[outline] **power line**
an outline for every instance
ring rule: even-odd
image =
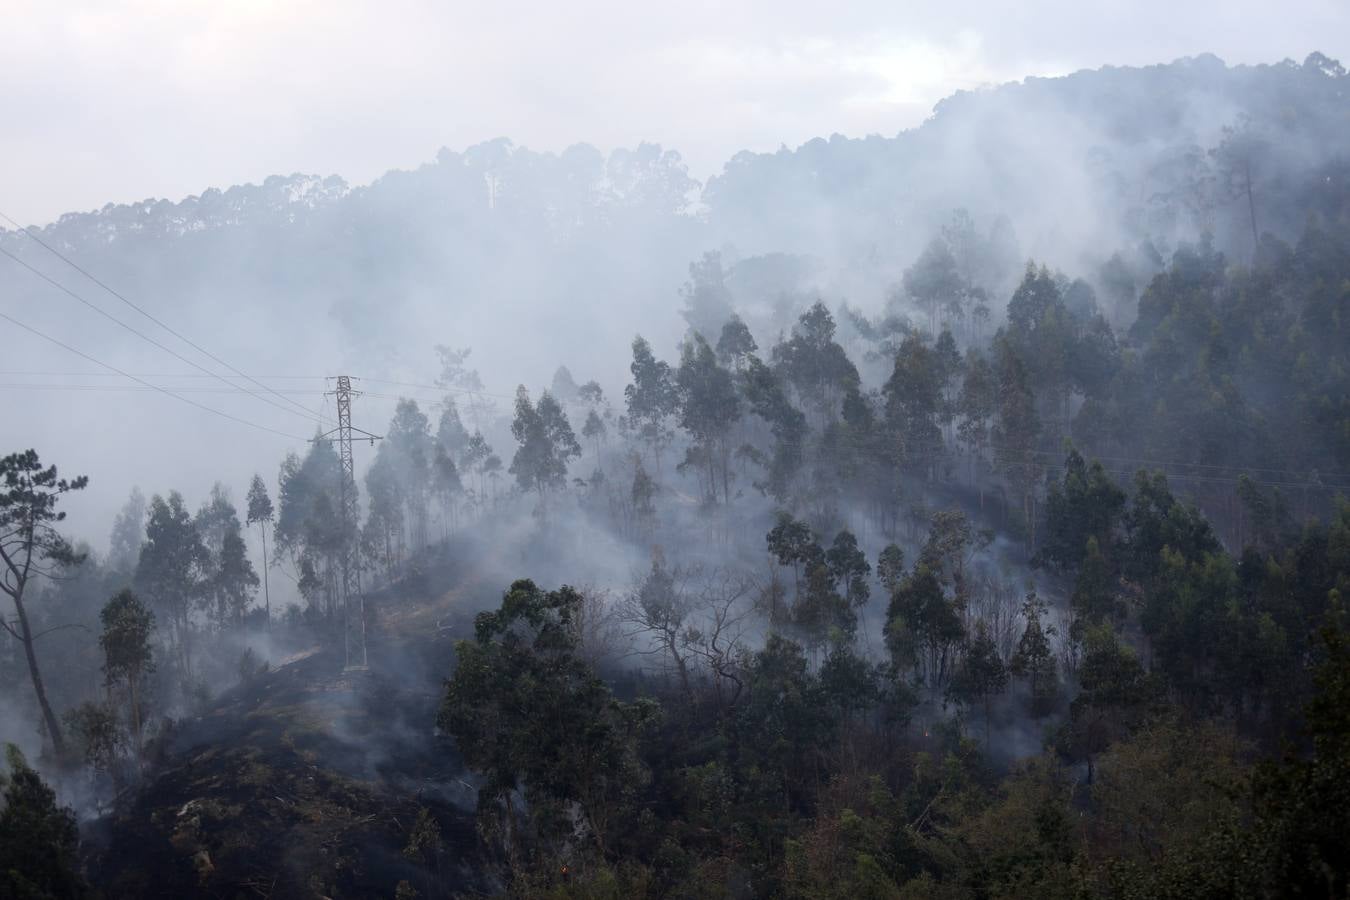
[[[0,377],[122,377],[112,373],[104,372],[79,372],[33,371],[0,371]],[[134,373],[137,377],[148,378],[220,378],[216,374],[184,373]],[[253,378],[267,378],[281,380],[324,380],[327,376],[315,375],[253,374]]]
[[[146,392],[148,388],[135,384],[74,384],[23,382],[0,382],[0,389],[35,390],[65,390],[79,392]],[[246,388],[240,387],[174,387],[177,392],[184,393],[220,394],[247,394],[257,396]],[[292,396],[321,396],[322,390],[287,390],[283,393]],[[288,413],[293,413],[289,408],[277,407]]]
[[[84,359],[168,396],[202,410],[232,421],[293,440],[304,441],[304,438],[244,419],[203,404],[124,372],[116,367],[95,358],[84,352],[15,319],[4,312],[0,312],[0,318],[38,337],[79,356]]]
[[[239,370],[194,342],[130,300],[21,225],[1,210],[0,217],[6,220],[20,232],[43,247],[119,300],[150,320],[178,339],[227,369],[237,376],[247,380],[302,410],[306,418],[312,415],[312,411],[282,396]]]
[[[0,253],[51,285],[115,324],[183,362],[218,380],[233,387],[239,387],[220,375],[213,372],[117,318],[4,248],[0,246]],[[294,410],[276,403],[268,398],[254,392],[242,389],[256,398],[288,413],[295,414]],[[308,419],[313,413],[293,400],[286,401],[304,411],[304,416]]]

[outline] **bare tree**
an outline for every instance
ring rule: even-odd
[[[736,704],[745,686],[742,676],[743,661],[748,651],[745,644],[748,617],[752,611],[753,581],[746,576],[719,568],[710,573],[703,581],[699,596],[697,624],[686,629],[683,639],[687,654],[698,661],[710,675],[714,694],[719,710],[725,711]]]
[[[681,689],[687,696],[691,695],[690,675],[684,638],[686,622],[692,608],[692,601],[686,589],[691,572],[678,567],[668,568],[659,548],[654,554],[650,572],[636,578],[632,589],[621,606],[620,619],[628,627],[627,638],[646,638],[634,647],[634,653],[667,658],[679,681]]]

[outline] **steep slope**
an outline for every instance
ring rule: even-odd
[[[222,695],[204,716],[180,722],[159,744],[147,781],[109,817],[90,828],[92,880],[108,898],[157,897],[391,897],[399,881],[465,890],[480,885],[475,870],[474,791],[452,747],[432,732],[442,679],[453,667],[453,641],[467,633],[471,610],[464,585],[447,594],[429,586],[447,583],[453,551],[447,551],[415,576],[370,598],[373,623],[369,671],[343,671],[341,648],[313,648]],[[416,862],[404,854],[420,816],[430,815],[439,829],[443,849]]]

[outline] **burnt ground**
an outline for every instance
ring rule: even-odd
[[[486,889],[475,855],[474,789],[451,743],[433,732],[442,683],[453,668],[455,640],[469,635],[476,605],[463,587],[439,594],[429,586],[451,583],[449,559],[438,555],[393,587],[369,598],[369,671],[344,671],[342,648],[308,650],[220,696],[205,715],[176,723],[154,749],[156,761],[139,789],[108,816],[86,828],[89,877],[104,898],[392,898],[400,880],[408,880],[425,898]],[[435,818],[444,844],[440,855],[417,866],[403,855],[413,823],[424,808]]]

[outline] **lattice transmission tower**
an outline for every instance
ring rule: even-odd
[[[368,666],[364,597],[361,587],[359,549],[359,506],[356,486],[353,447],[353,436],[360,440],[369,440],[372,445],[383,437],[354,427],[351,422],[352,399],[362,393],[352,389],[350,376],[342,375],[336,377],[335,389],[326,393],[335,397],[338,417],[338,427],[314,438],[314,442],[336,442],[339,448],[340,470],[339,493],[342,531],[339,551],[341,575],[346,667],[350,669],[364,669]]]

